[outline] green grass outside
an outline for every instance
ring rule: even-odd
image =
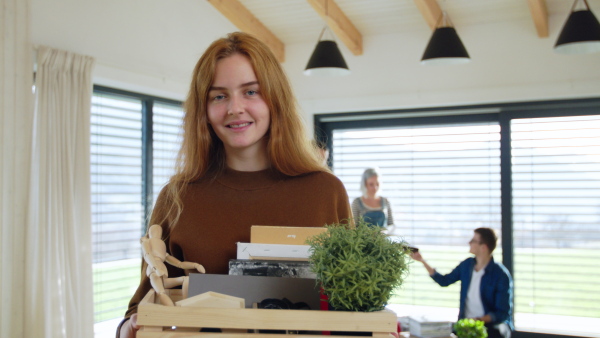
[[[94,264],[93,269],[94,297],[94,318],[95,322],[100,322],[116,318],[123,317],[127,308],[129,301],[135,292],[140,282],[140,260],[130,260],[113,265],[105,263],[101,264]]]

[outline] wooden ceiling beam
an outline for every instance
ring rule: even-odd
[[[266,27],[244,6],[237,0],[207,0],[211,4],[239,29],[244,32],[249,33],[253,35],[266,44],[267,44],[276,57],[279,62],[285,62],[285,47],[283,43]]]
[[[531,13],[537,32],[537,33],[540,38],[544,38],[549,36],[548,21],[548,15],[547,8],[545,0],[528,0],[528,3]]]
[[[442,14],[442,10],[436,0],[414,0],[415,3],[429,27],[434,30],[438,21]]]
[[[362,35],[350,20],[333,0],[306,0],[322,18],[334,33],[354,55],[362,55],[363,51]]]

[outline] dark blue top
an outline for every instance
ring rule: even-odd
[[[503,323],[507,323],[512,330],[514,330],[514,326],[512,318],[513,308],[513,283],[512,278],[508,270],[500,263],[494,262],[493,257],[485,268],[485,272],[481,280],[480,294],[485,314],[490,315],[493,325]],[[432,277],[440,286],[448,286],[460,280],[461,283],[459,319],[465,318],[465,307],[466,299],[474,267],[476,262],[476,258],[468,258],[459,264],[453,271],[446,275],[441,275],[436,271]]]
[[[368,210],[360,198],[359,201],[363,209],[367,210],[362,216],[365,222],[372,226],[383,227],[388,225],[387,216],[384,211],[386,208],[385,198],[381,198],[381,210]]]

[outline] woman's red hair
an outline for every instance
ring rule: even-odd
[[[165,218],[172,228],[176,222],[183,209],[181,197],[188,183],[193,182],[205,177],[217,177],[226,166],[225,151],[222,143],[208,122],[207,109],[208,94],[215,77],[215,69],[218,61],[236,54],[246,55],[252,65],[259,84],[261,94],[270,111],[270,125],[267,135],[267,150],[271,168],[287,176],[295,176],[318,171],[330,171],[322,163],[315,145],[306,134],[304,124],[298,111],[297,103],[288,80],[281,66],[267,46],[256,38],[246,33],[236,32],[213,42],[201,57],[195,67],[189,93],[184,105],[185,115],[183,121],[183,141],[178,156],[175,173],[171,178],[165,190],[167,211]]]

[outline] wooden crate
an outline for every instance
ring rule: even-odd
[[[150,290],[138,306],[138,316],[137,322],[141,327],[137,334],[138,338],[150,338],[165,337],[174,338],[185,337],[246,338],[278,338],[289,337],[289,335],[248,333],[248,330],[274,330],[307,331],[317,333],[298,336],[310,338],[332,338],[332,336],[322,335],[321,331],[371,332],[376,338],[391,338],[390,332],[396,332],[397,326],[397,318],[394,312],[387,310],[367,313],[363,312],[299,310],[251,309],[246,308],[234,309],[212,308],[174,307],[160,305],[155,296],[154,290]],[[221,328],[228,333],[218,333],[198,332],[202,327],[213,328]],[[181,290],[167,290],[174,302],[182,299]],[[229,333],[233,331],[238,333]]]

